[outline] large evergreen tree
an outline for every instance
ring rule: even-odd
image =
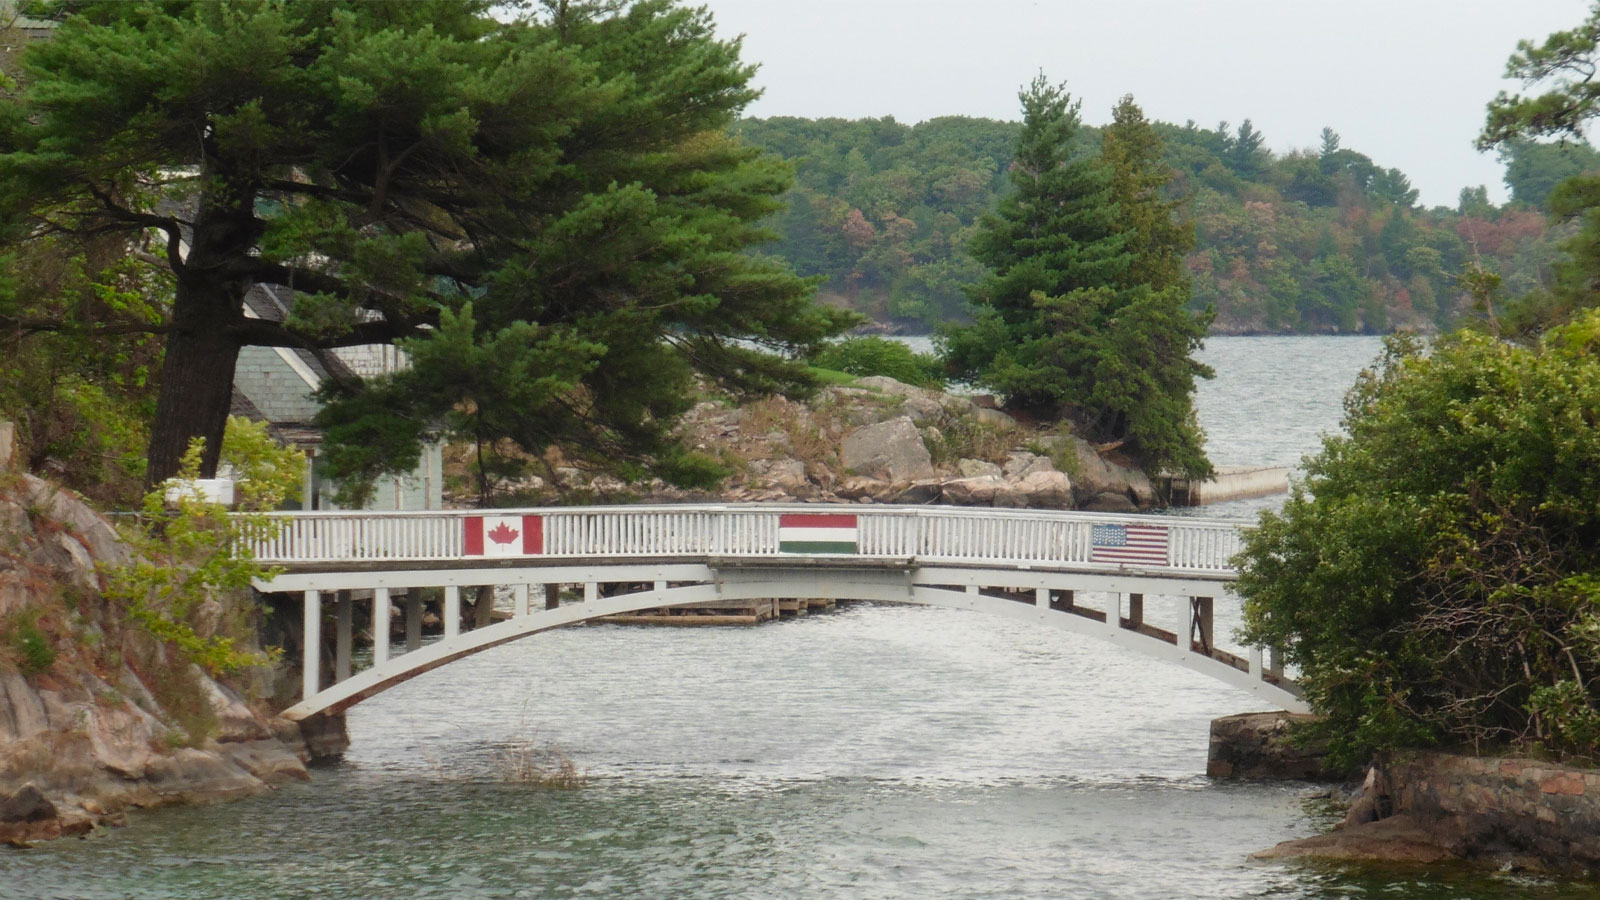
[[[737,41],[717,41],[707,13],[665,1],[548,0],[532,17],[499,23],[488,0],[379,3],[268,0],[236,3],[68,3],[56,38],[27,51],[22,88],[0,105],[0,208],[12,242],[59,232],[163,236],[151,257],[176,278],[171,312],[153,327],[167,336],[160,397],[148,456],[152,481],[170,475],[191,437],[206,438],[205,471],[215,468],[237,354],[245,344],[319,348],[402,341],[423,365],[394,383],[332,388],[335,460],[350,475],[407,467],[423,434],[470,414],[479,439],[511,438],[533,454],[556,442],[605,460],[650,460],[682,473],[666,432],[696,372],[753,390],[802,388],[802,369],[748,345],[809,349],[844,321],[810,303],[810,284],[749,249],[769,237],[756,223],[774,210],[789,178],[783,167],[725,135],[735,115],[754,95]],[[293,289],[295,306],[285,323],[246,317],[240,300],[257,283]]]
[[[1179,263],[1193,236],[1182,226],[1174,227],[1161,187],[1169,176],[1150,128],[1131,101],[1123,103],[1106,158],[1070,152],[1079,125],[1078,108],[1065,90],[1040,76],[1020,94],[1025,118],[1011,174],[1014,189],[980,225],[970,250],[991,272],[971,290],[974,324],[944,331],[944,354],[958,374],[1005,394],[1009,407],[1041,418],[1067,418],[1092,439],[1119,445],[1147,467],[1203,475],[1210,471],[1191,405],[1194,376],[1208,373],[1191,359],[1205,331],[1205,320],[1187,312],[1188,287]]]
[[[1534,150],[1527,141],[1551,137],[1583,143],[1588,124],[1600,114],[1600,85],[1593,76],[1600,61],[1600,6],[1596,6],[1582,26],[1550,35],[1541,45],[1525,39],[1507,63],[1507,76],[1547,90],[1533,97],[1501,92],[1489,105],[1485,125],[1477,141],[1479,149],[1499,148],[1512,161]],[[1534,200],[1521,194],[1543,192],[1543,200],[1554,217],[1579,223],[1577,232],[1564,246],[1568,256],[1559,262],[1554,287],[1534,291],[1514,303],[1501,327],[1512,333],[1533,337],[1549,325],[1568,319],[1580,310],[1600,305],[1600,174],[1587,170],[1553,185],[1546,183],[1535,191],[1519,192],[1519,199]],[[1507,169],[1508,184],[1515,173],[1520,182],[1526,171]]]

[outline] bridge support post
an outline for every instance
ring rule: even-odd
[[[1200,652],[1209,654],[1213,648],[1214,599],[1210,597],[1193,597],[1191,601],[1191,622],[1189,633],[1191,643],[1198,642]]]
[[[1268,663],[1267,668],[1269,673],[1275,676],[1282,676],[1284,670],[1283,655],[1281,647],[1272,646],[1268,648]]]
[[[421,645],[423,609],[423,600],[419,593],[412,591],[407,593],[406,610],[406,639],[407,653],[420,649]]]
[[[560,584],[551,583],[543,585],[544,589],[545,609],[550,610],[559,608],[560,598]]]
[[[350,591],[342,590],[336,593],[335,608],[336,636],[335,657],[335,682],[346,680],[352,675],[353,627],[353,608],[354,602]]]
[[[1035,605],[1039,608],[1049,608],[1050,602],[1050,589],[1041,587],[1035,590]]]
[[[381,665],[387,661],[389,653],[391,606],[390,590],[386,588],[378,588],[373,591],[372,608],[373,666]]]
[[[1253,679],[1261,679],[1263,672],[1263,656],[1261,647],[1252,646],[1249,650],[1249,673]]]
[[[584,603],[592,603],[598,599],[598,583],[590,581],[584,583]]]
[[[445,638],[456,637],[460,632],[460,587],[455,585],[445,586],[444,600],[442,614],[443,629]]]
[[[1128,598],[1128,614],[1126,627],[1132,630],[1137,630],[1144,625],[1144,595],[1140,593],[1129,593]]]
[[[530,601],[530,585],[524,583],[513,586],[514,606],[514,615],[518,617],[529,615],[532,611]]]
[[[321,607],[320,593],[314,589],[304,592],[302,658],[302,699],[309,699],[320,690],[320,658],[321,650],[320,641]]]

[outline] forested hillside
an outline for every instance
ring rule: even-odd
[[[1600,169],[1600,155],[1584,144],[1515,143],[1502,150],[1513,200],[1501,208],[1491,205],[1482,186],[1463,189],[1457,207],[1420,208],[1407,176],[1341,144],[1338,134],[1325,128],[1318,146],[1285,154],[1268,151],[1264,137],[1248,120],[1235,127],[1155,124],[1174,172],[1170,190],[1187,199],[1198,242],[1187,260],[1196,308],[1212,303],[1218,312],[1213,332],[1383,332],[1402,325],[1432,331],[1473,313],[1473,304],[1457,277],[1472,263],[1500,276],[1504,295],[1521,295],[1547,278],[1565,228],[1549,224],[1543,207],[1554,184],[1572,174]],[[1018,123],[949,116],[910,126],[886,119],[744,119],[737,128],[744,138],[790,159],[798,175],[788,209],[774,220],[781,239],[772,249],[804,274],[827,276],[822,292],[878,319],[916,332],[964,316],[964,289],[984,272],[965,250],[974,225],[1006,187]],[[1080,153],[1098,154],[1102,130],[1085,127],[1075,139]]]

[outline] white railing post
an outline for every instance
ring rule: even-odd
[[[389,653],[391,613],[390,588],[377,588],[373,590],[372,609],[373,666],[383,665],[387,660]]]
[[[461,603],[459,586],[449,585],[444,588],[444,600],[442,613],[444,637],[449,638],[457,636],[460,631],[460,617]]]
[[[304,591],[303,606],[302,699],[310,699],[320,690],[320,638],[321,608],[320,593],[315,590]]]

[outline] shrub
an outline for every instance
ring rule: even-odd
[[[1280,514],[1268,514],[1245,540],[1238,591],[1245,599],[1245,640],[1284,648],[1344,762],[1361,762],[1375,751],[1435,743],[1471,747],[1539,741],[1554,751],[1594,758],[1600,738],[1600,577],[1600,425],[1600,312],[1592,312],[1531,347],[1514,347],[1485,335],[1463,334],[1442,339],[1427,356],[1413,339],[1391,337],[1381,369],[1364,375],[1346,399],[1346,436],[1328,438]]]
[[[1016,445],[1015,430],[991,424],[966,416],[945,416],[939,422],[936,435],[931,435],[927,442],[931,458],[935,464],[953,463],[964,458],[984,460],[1002,464]]]
[[[261,516],[231,515],[222,506],[185,497],[169,508],[159,487],[144,499],[142,529],[126,535],[136,551],[133,562],[104,570],[106,599],[142,630],[211,674],[227,674],[270,663],[270,655],[241,650],[231,636],[198,633],[190,619],[201,603],[231,591],[247,591],[255,578],[270,574],[248,554],[247,539],[254,535],[271,534],[275,524]],[[240,488],[247,501],[271,509],[284,499],[275,487],[287,482],[280,471],[287,463],[261,469]],[[178,479],[191,481],[198,475],[202,441],[196,439],[184,455]]]
[[[25,675],[36,675],[47,671],[56,661],[56,652],[49,635],[39,626],[37,611],[25,611],[12,617],[12,621],[4,629],[7,644],[15,658],[18,670]]]
[[[819,368],[840,371],[859,376],[886,376],[911,385],[942,390],[946,382],[941,361],[934,355],[917,353],[903,343],[875,336],[848,338],[828,345],[811,360]]]

